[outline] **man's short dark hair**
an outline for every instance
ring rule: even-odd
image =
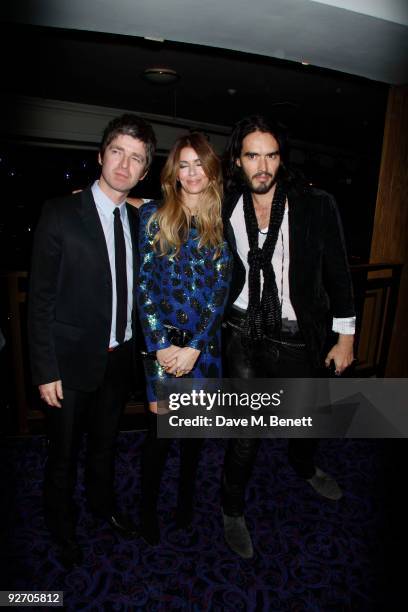
[[[271,134],[278,142],[281,161],[281,165],[279,169],[279,174],[280,178],[290,180],[286,162],[287,156],[287,137],[285,127],[276,120],[260,115],[251,115],[240,120],[234,127],[232,132],[224,155],[226,184],[227,189],[240,188],[245,182],[242,175],[242,170],[236,165],[236,161],[240,156],[244,138],[250,134],[257,131]]]
[[[119,135],[127,135],[139,140],[145,144],[146,150],[146,170],[149,167],[153,159],[156,147],[156,137],[151,125],[141,118],[133,114],[127,113],[113,119],[109,123],[104,130],[100,147],[100,152],[102,159],[106,149],[113,140]]]

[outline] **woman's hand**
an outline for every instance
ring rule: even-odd
[[[199,350],[189,347],[179,348],[179,351],[176,356],[175,364],[171,366],[166,368],[167,373],[175,375],[176,377],[180,377],[184,375],[189,373],[193,368],[200,354]]]
[[[182,349],[174,345],[170,345],[169,347],[163,349],[159,349],[156,353],[157,360],[162,367],[166,369],[176,364],[176,356]]]

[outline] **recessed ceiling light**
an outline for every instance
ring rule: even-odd
[[[159,84],[168,84],[176,82],[181,76],[174,70],[169,68],[161,67],[155,67],[144,70],[142,77],[152,82]]]

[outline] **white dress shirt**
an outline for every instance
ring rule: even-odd
[[[112,316],[109,348],[113,348],[119,345],[116,339],[116,317],[117,305],[116,282],[115,253],[114,228],[114,209],[118,206],[123,227],[126,250],[126,261],[127,283],[128,298],[127,309],[127,324],[125,334],[125,341],[129,340],[132,336],[132,318],[133,296],[133,264],[132,243],[130,229],[125,200],[118,205],[111,201],[109,197],[103,192],[99,186],[99,182],[95,181],[91,188],[105,237],[108,252],[112,281]]]

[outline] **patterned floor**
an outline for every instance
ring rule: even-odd
[[[6,531],[2,550],[6,557],[7,572],[2,571],[2,589],[63,590],[66,610],[220,611],[311,612],[373,611],[385,609],[381,599],[383,572],[381,561],[384,552],[382,479],[383,465],[379,442],[367,440],[324,440],[321,444],[318,464],[336,477],[345,491],[343,499],[336,503],[320,499],[308,485],[297,478],[286,462],[286,442],[282,440],[263,441],[248,496],[247,517],[256,552],[253,560],[242,560],[228,550],[223,539],[219,506],[219,482],[224,450],[224,441],[207,440],[199,472],[199,491],[196,517],[192,528],[186,532],[175,531],[173,517],[178,460],[178,446],[174,444],[168,461],[160,505],[162,528],[162,544],[154,549],[139,540],[122,541],[104,525],[95,526],[83,503],[82,473],[79,469],[78,503],[81,507],[78,534],[85,553],[84,566],[67,574],[58,563],[43,521],[41,505],[41,482],[45,456],[45,439],[41,436],[7,440],[2,465],[5,469],[2,481]],[[144,433],[126,432],[120,435],[117,465],[117,486],[120,505],[128,508],[137,522],[139,486],[139,455]]]

